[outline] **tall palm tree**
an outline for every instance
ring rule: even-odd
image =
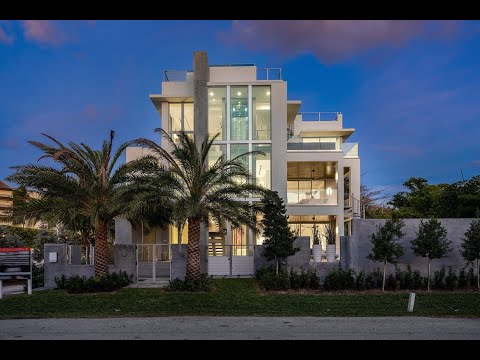
[[[35,141],[28,142],[43,152],[39,160],[46,158],[54,162],[58,167],[34,165],[14,166],[15,172],[7,178],[8,180],[33,189],[39,192],[41,196],[37,199],[29,199],[18,215],[33,219],[62,222],[67,227],[82,218],[90,220],[94,230],[95,238],[95,275],[100,276],[108,273],[108,232],[113,219],[118,215],[129,214],[134,217],[140,213],[138,209],[142,207],[142,201],[137,201],[135,206],[130,206],[130,202],[124,200],[130,197],[128,190],[135,191],[139,188],[135,181],[138,173],[144,165],[140,160],[117,166],[117,161],[129,143],[123,143],[113,152],[114,131],[111,131],[109,140],[104,141],[101,149],[95,150],[83,143],[79,144],[72,142],[65,145],[50,135],[44,134],[53,144],[47,144]],[[161,203],[163,197],[159,197],[157,203]]]
[[[199,150],[193,138],[183,132],[178,134],[178,144],[174,141],[170,135],[162,129],[155,129],[155,132],[160,132],[166,141],[170,152],[153,141],[143,138],[135,139],[133,143],[147,147],[151,152],[152,165],[148,174],[152,182],[169,191],[172,202],[172,215],[176,224],[188,223],[188,244],[186,280],[198,280],[201,274],[200,259],[200,226],[202,222],[207,223],[210,218],[220,224],[224,219],[236,227],[245,224],[250,228],[257,230],[256,215],[260,207],[243,200],[252,194],[256,196],[263,196],[264,189],[254,184],[250,174],[241,161],[246,156],[253,154],[264,154],[256,151],[246,153],[229,160],[223,155],[209,168],[208,163],[208,155],[213,142],[217,136],[204,139]],[[247,180],[243,182],[237,181],[242,178]]]

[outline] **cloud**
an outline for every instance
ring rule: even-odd
[[[26,40],[42,44],[47,44],[56,46],[61,44],[66,41],[66,36],[63,30],[56,24],[50,20],[23,20],[22,24],[24,31],[24,36]]]
[[[242,20],[233,22],[231,32],[221,34],[224,41],[232,43],[242,43],[252,50],[269,52],[274,50],[284,56],[294,56],[305,53],[312,53],[325,63],[332,63],[344,61],[356,55],[366,53],[373,49],[386,46],[391,47],[403,47],[410,41],[417,38],[436,39],[443,39],[454,36],[458,31],[459,23],[455,21],[401,20]]]
[[[470,167],[476,168],[480,168],[480,160],[473,160],[472,162],[471,160]]]
[[[0,23],[0,44],[4,43],[5,44],[12,44],[14,40],[13,36],[8,34],[6,30],[6,26]]]

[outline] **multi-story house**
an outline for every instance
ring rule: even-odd
[[[282,77],[281,69],[261,69],[253,64],[229,65],[209,65],[205,52],[195,52],[193,71],[165,71],[161,94],[151,94],[150,98],[160,116],[160,126],[174,138],[180,130],[193,134],[196,140],[201,141],[207,136],[218,134],[208,160],[212,164],[222,155],[231,158],[248,151],[257,150],[264,152],[267,156],[251,155],[244,162],[257,183],[269,189],[277,191],[287,205],[288,220],[293,230],[303,236],[309,236],[312,244],[315,233],[322,234],[326,225],[331,223],[336,235],[336,262],[340,253],[340,236],[350,234],[351,219],[359,215],[360,183],[360,160],[358,154],[358,144],[345,142],[356,131],[351,128],[344,128],[342,112],[301,112],[301,100],[288,99],[287,82]],[[209,274],[223,275],[252,274],[254,267],[253,249],[263,241],[261,234],[255,234],[245,226],[233,229],[228,223],[218,225],[212,223],[202,229],[201,243]],[[116,227],[116,244],[159,244],[175,244],[188,242],[186,228],[180,238],[177,230],[173,225],[167,230],[156,229],[147,233],[131,228],[127,221],[118,219]],[[126,150],[126,160],[130,161],[144,154],[145,149],[132,147]],[[154,255],[148,255],[147,259],[157,256],[169,259],[169,255],[158,255],[159,251],[153,251]],[[324,252],[326,247],[325,237],[320,236],[320,242]],[[260,201],[256,197],[245,201]]]

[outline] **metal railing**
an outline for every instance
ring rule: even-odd
[[[342,113],[339,112],[301,112],[302,117],[302,121],[338,121],[338,115]]]
[[[163,73],[163,82],[182,82],[186,81],[188,71],[189,72],[193,72],[189,70],[164,70]]]
[[[137,244],[137,248],[138,260],[139,262],[164,261],[171,261],[171,244]]]
[[[95,249],[92,245],[88,246],[78,245],[66,245],[66,254],[67,264],[72,265],[94,265]]]
[[[253,256],[254,250],[254,245],[246,245],[224,244],[220,242],[209,242],[208,255],[211,256]]]
[[[282,80],[282,68],[257,68],[257,80]]]

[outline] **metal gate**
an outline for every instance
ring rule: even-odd
[[[216,276],[254,276],[254,245],[225,245],[217,243],[209,243],[208,274]]]
[[[167,244],[138,244],[136,247],[136,265],[137,281],[148,280],[156,281],[161,280],[171,280],[171,245]]]

